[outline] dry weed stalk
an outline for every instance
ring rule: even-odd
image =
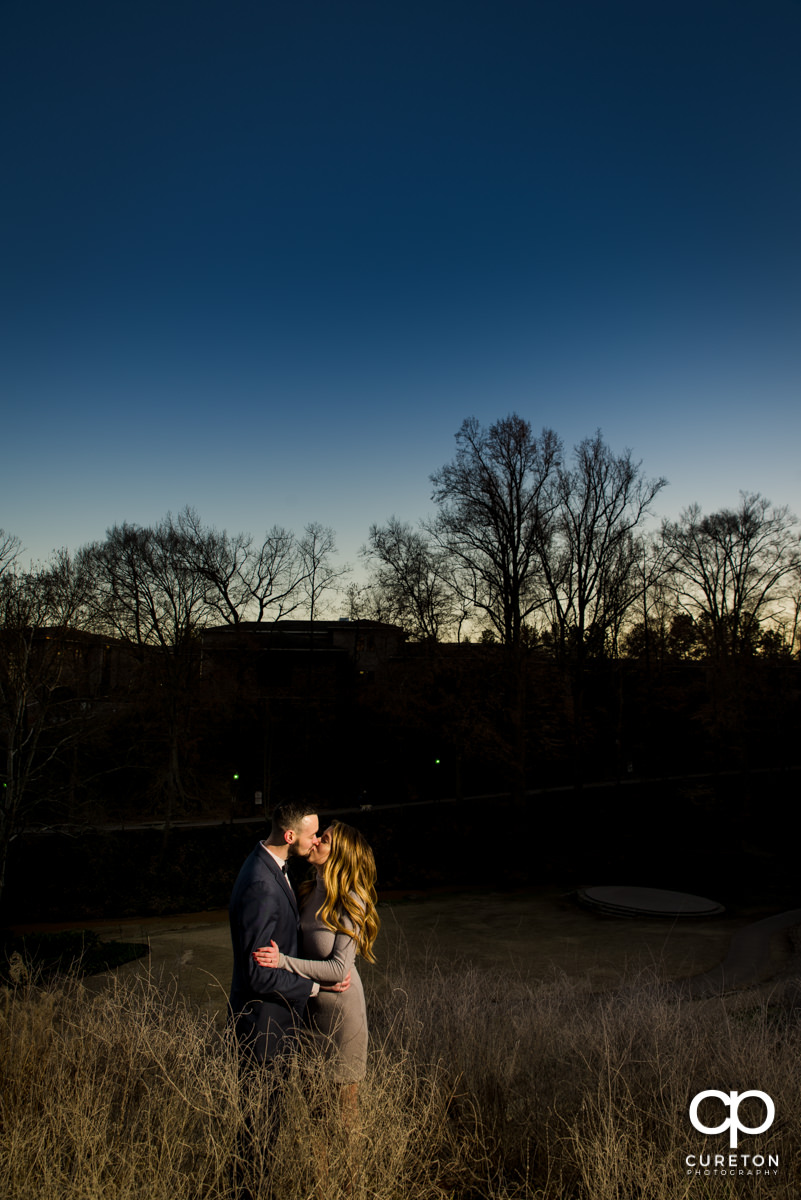
[[[725,1149],[726,1138],[701,1139],[688,1124],[688,1102],[699,1089],[764,1090],[774,1099],[777,1114],[769,1149],[781,1157],[778,1178],[748,1180],[749,1196],[788,1200],[797,1194],[801,1108],[796,1085],[801,1029],[793,1006],[747,997],[689,1003],[659,985],[654,976],[628,979],[615,994],[594,995],[562,976],[543,983],[456,967],[414,974],[397,962],[368,980],[372,1041],[367,1080],[360,1086],[358,1120],[344,1125],[337,1087],[328,1081],[320,1060],[308,1046],[277,1069],[241,1075],[232,1041],[207,1017],[186,1005],[175,986],[150,978],[109,978],[103,988],[70,978],[41,984],[20,968],[17,983],[0,993],[2,1060],[2,1131],[0,1135],[0,1196],[15,1200],[233,1200],[247,1193],[256,1200],[408,1200],[680,1200],[708,1196],[723,1200],[742,1194],[741,1179],[687,1177],[683,1159],[689,1151]]]

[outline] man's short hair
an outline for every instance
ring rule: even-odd
[[[279,831],[283,833],[289,830],[298,831],[302,828],[304,819],[309,816],[317,815],[317,806],[311,802],[301,801],[290,801],[277,806],[272,812],[272,832]]]

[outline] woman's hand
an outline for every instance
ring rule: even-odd
[[[271,940],[270,946],[257,948],[253,953],[253,958],[259,966],[267,968],[278,968],[279,951],[278,947],[274,940]]]
[[[343,993],[348,990],[351,984],[351,973],[348,972],[347,976],[342,980],[330,985],[320,985],[320,991],[326,991],[338,993]]]

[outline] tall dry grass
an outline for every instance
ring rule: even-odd
[[[801,1113],[798,1079],[801,1025],[793,1004],[757,995],[692,1003],[678,999],[651,976],[622,980],[617,992],[594,996],[564,977],[541,983],[462,968],[417,970],[397,964],[368,984],[372,1039],[368,1077],[361,1088],[359,1126],[344,1126],[336,1089],[307,1048],[279,1070],[239,1078],[235,1049],[212,1021],[185,1003],[175,988],[145,977],[99,988],[68,978],[45,984],[24,977],[1,993],[2,1129],[0,1144],[0,1196],[12,1200],[229,1200],[239,1196],[307,1200],[670,1200],[751,1196],[787,1200],[799,1194]],[[726,1136],[702,1137],[688,1123],[689,1099],[707,1088],[766,1091],[776,1103],[776,1122],[763,1136],[741,1139],[740,1151],[779,1155],[778,1176],[687,1176],[686,1154],[729,1153]]]

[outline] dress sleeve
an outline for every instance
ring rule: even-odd
[[[279,954],[278,968],[299,975],[321,984],[329,984],[338,982],[344,979],[354,966],[356,951],[355,939],[347,934],[337,932],[335,936],[333,950],[326,959],[302,959]],[[343,914],[341,918],[343,925],[351,928],[351,920]]]

